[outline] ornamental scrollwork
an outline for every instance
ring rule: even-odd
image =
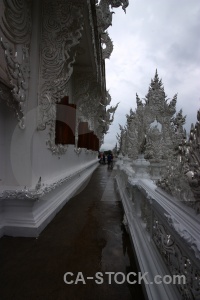
[[[74,64],[78,45],[82,36],[83,24],[82,3],[77,4],[77,1],[68,1],[68,6],[65,0],[60,0],[56,2],[44,0],[42,4],[43,6],[42,40],[41,59],[41,66],[40,75],[41,87],[39,100],[40,112],[38,129],[42,130],[46,128],[46,125],[51,124],[55,119],[54,109],[55,103],[60,101],[64,96],[68,95],[69,90],[68,83],[73,71],[73,62]]]
[[[102,51],[103,57],[103,59],[110,58],[110,56],[113,50],[113,45],[112,41],[109,36],[107,32],[103,33],[101,35],[101,41],[104,46],[105,44],[105,49],[104,47]]]
[[[97,17],[98,29],[100,33],[102,33],[107,30],[108,27],[112,25],[112,14],[115,12],[111,12],[110,9],[110,4],[108,0],[101,0],[99,4],[97,5],[96,9],[97,13]]]
[[[110,6],[112,9],[113,7],[117,8],[121,6],[122,6],[122,8],[126,13],[126,9],[128,6],[130,1],[126,0],[121,1],[115,0],[101,0],[96,6],[97,18],[98,30],[101,36],[102,42],[103,45],[107,45],[106,46],[105,50],[104,47],[102,50],[103,54],[103,58],[109,58],[113,49],[113,45],[111,40],[107,32],[105,31],[109,28],[108,27],[112,25],[112,15],[115,13],[110,10]]]
[[[122,8],[126,13],[126,8],[128,7],[129,3],[129,1],[127,0],[120,1],[116,0],[101,0],[97,6],[96,8],[97,10],[97,17],[99,32],[102,33],[110,26],[112,25],[112,16],[114,12],[111,12],[110,9],[110,5],[112,9],[113,7],[117,8],[121,6],[122,6]]]
[[[20,128],[25,129],[24,116],[25,105],[28,95],[28,89],[30,73],[30,60],[29,53],[30,49],[31,29],[31,7],[32,1],[12,0],[4,0],[4,14],[2,18],[2,23],[0,26],[3,36],[1,36],[1,40],[0,44],[4,51],[5,58],[6,64],[8,77],[10,81],[8,86],[11,86],[11,91],[13,99],[13,107],[16,113]]]
[[[13,96],[11,92],[11,89],[1,82],[0,83],[0,102],[2,103],[6,103],[7,107],[12,111],[14,111],[14,112],[17,117],[19,123],[23,128],[23,122],[21,125],[22,117],[24,115],[20,114],[20,110],[19,105],[17,102],[13,101]]]
[[[199,241],[192,236],[183,226],[183,225],[179,223],[173,215],[168,214],[164,214],[166,217],[169,225],[178,233],[181,238],[183,238],[188,245],[191,250],[194,251],[195,256],[199,259],[200,259],[200,248]]]
[[[114,115],[119,104],[118,102],[115,106],[113,106],[109,107],[106,111],[106,122],[109,124],[107,125],[111,125],[114,119]]]
[[[107,91],[105,96],[103,97],[101,86],[94,79],[93,73],[89,73],[87,74],[76,76],[75,87],[76,92],[74,96],[74,100],[77,106],[78,119],[82,121],[87,120],[89,124],[90,130],[94,130],[99,139],[102,140],[103,136],[107,131],[110,125],[113,121],[115,112],[119,104],[113,107],[109,107],[106,111],[106,105],[110,104],[111,98],[109,92]]]
[[[122,6],[122,8],[126,13],[126,8],[127,8],[129,4],[129,0],[110,0],[109,2],[112,8],[113,7],[117,8],[121,6]]]
[[[181,141],[179,135],[179,144],[176,149],[174,159],[168,162],[167,167],[163,176],[158,182],[157,185],[166,191],[176,197],[185,204],[191,207],[198,213],[200,212],[200,152],[200,111],[198,111],[197,116],[197,121],[195,125],[191,125],[190,133],[188,139],[186,138],[186,134],[184,131],[183,136]],[[179,129],[180,117],[177,124],[177,121],[173,121],[174,125],[178,126],[178,131]]]
[[[76,78],[76,91],[77,91],[74,97],[75,100],[77,104],[79,110],[86,116],[91,117],[92,115],[96,115],[97,111],[96,110],[97,106],[99,106],[99,101],[100,103],[102,95],[101,90],[101,85],[97,83],[92,73],[90,73],[86,75],[80,75],[80,76]]]
[[[156,215],[154,215],[153,222],[152,234],[153,240],[161,255],[166,264],[173,275],[185,276],[186,280],[185,283],[179,284],[177,286],[183,299],[196,299],[200,296],[199,287],[200,277],[200,273],[198,267],[193,263],[192,258],[187,255],[183,248],[178,245],[176,239],[166,226],[162,222]]]
[[[112,123],[113,122],[115,113],[117,108],[119,104],[118,102],[115,106],[112,106],[110,107],[106,110],[104,115],[99,117],[99,124],[102,129],[104,134],[106,134],[108,131],[109,127]]]
[[[58,0],[57,2],[44,0],[42,4],[42,36],[41,59],[40,80],[41,84],[39,98],[39,121],[38,130],[44,130],[48,124],[50,127],[49,135],[50,137],[47,143],[52,152],[56,154],[62,154],[66,152],[68,146],[59,145],[55,145],[55,137],[56,103],[60,102],[63,97],[69,94],[69,81],[73,72],[73,66],[80,41],[82,36],[83,26],[83,1],[70,1]]]
[[[102,139],[105,132],[105,127],[107,127],[108,123],[112,122],[113,118],[110,118],[111,115],[113,115],[114,111],[112,107],[106,112],[106,106],[110,103],[111,99],[109,92],[103,93],[102,92],[101,84],[96,82],[95,78],[93,73],[88,72],[86,73],[80,74],[74,78],[74,90],[76,91],[73,96],[73,100],[77,107],[77,114],[76,135],[78,131],[78,124],[81,122],[88,122],[89,129],[94,131],[97,137],[99,138],[101,144]]]
[[[2,19],[2,25],[0,25],[0,27],[4,35],[10,42],[14,42],[17,44],[29,44],[30,40],[30,34],[32,25],[31,24],[31,0],[26,1],[20,0],[4,0],[5,10],[4,15]]]
[[[75,84],[75,89],[76,93],[75,93],[73,98],[77,106],[78,119],[84,121],[82,120],[86,120],[89,122],[90,128],[96,132],[97,132],[98,122],[99,116],[105,114],[105,109],[103,104],[101,104],[102,98],[102,92],[100,84],[99,84],[95,81],[94,76],[93,74],[88,72],[87,74],[80,75],[76,77]],[[103,101],[104,103],[104,98]]]
[[[173,152],[184,132],[183,127],[185,120],[181,113],[173,119],[173,116],[176,110],[177,95],[174,96],[170,102],[168,98],[167,100],[161,78],[160,80],[156,69],[155,76],[151,83],[147,94],[143,102],[136,93],[136,99],[137,107],[134,113],[131,109],[129,116],[127,114],[127,143],[126,150],[129,156],[136,159],[138,154],[143,153],[146,159],[156,162],[167,159],[171,154],[173,157]],[[178,118],[181,119],[178,125],[174,126],[173,121],[178,121]],[[176,139],[178,135],[179,139]]]

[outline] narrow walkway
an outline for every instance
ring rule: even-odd
[[[93,174],[91,179],[86,188],[68,202],[41,234],[38,239],[32,238],[21,238],[3,237],[0,241],[0,300],[7,300],[95,300],[115,300],[144,299],[140,285],[129,285],[126,281],[122,284],[116,284],[114,280],[114,273],[111,278],[111,284],[109,284],[109,276],[104,272],[122,272],[126,274],[130,272],[138,272],[135,263],[128,234],[124,230],[122,223],[123,214],[122,207],[117,194],[114,191],[114,171],[107,170],[107,166],[100,165]],[[87,277],[95,277],[96,272],[102,272],[102,279],[96,279],[101,284],[97,284],[94,279],[87,279]],[[65,272],[70,272],[74,274],[73,276],[69,275],[65,278],[69,281],[73,280],[74,284],[66,284],[63,279]],[[122,276],[120,275],[115,278],[120,282],[122,281]],[[80,274],[75,285],[78,272],[82,272],[83,276]]]

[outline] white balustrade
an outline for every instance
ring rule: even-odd
[[[185,276],[183,282],[179,284],[144,284],[148,299],[198,299],[200,296],[199,288],[200,284],[200,217],[195,211],[157,187],[155,183],[152,179],[153,175],[144,159],[140,158],[132,163],[126,164],[117,163],[117,170],[116,181],[123,205],[125,214],[126,224],[132,239],[140,270],[143,273],[148,272],[148,276],[152,282],[156,275],[165,276]]]

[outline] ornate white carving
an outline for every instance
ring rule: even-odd
[[[82,152],[82,148],[80,148],[74,147],[74,152],[78,155]]]
[[[113,122],[115,113],[117,108],[119,104],[118,102],[114,107],[112,106],[106,110],[105,114],[102,119],[102,116],[100,116],[99,121],[100,126],[102,129],[104,134],[106,134],[109,128],[109,127],[112,123]]]
[[[170,226],[186,241],[189,247],[190,248],[195,251],[195,255],[199,260],[200,258],[200,241],[195,239],[181,223],[177,221],[173,215],[165,214],[163,215],[165,215]]]
[[[30,13],[32,1],[12,0],[4,0],[5,10],[4,15],[2,18],[2,23],[0,27],[5,38],[1,37],[1,45],[4,50],[6,63],[7,63],[7,71],[10,81],[11,90],[13,97],[13,102],[18,102],[13,105],[21,129],[25,129],[24,119],[24,115],[25,103],[27,99],[28,93],[28,87],[30,68],[29,50],[30,46],[31,30],[31,13]]]
[[[89,18],[91,30],[92,40],[94,52],[94,56],[96,68],[96,74],[97,80],[99,80],[101,81],[102,79],[100,75],[101,73],[102,75],[102,67],[100,62],[99,64],[99,54],[98,49],[99,51],[99,45],[97,37],[96,39],[94,24],[96,23],[96,19],[92,11],[91,2],[90,0],[87,0],[89,14]]]
[[[118,104],[114,107],[111,106],[106,112],[106,106],[110,103],[111,97],[107,91],[105,97],[102,91],[101,86],[95,79],[93,73],[86,72],[88,73],[80,74],[75,78],[74,83],[74,89],[76,92],[73,97],[73,99],[77,106],[77,111],[76,134],[76,139],[77,141],[78,126],[80,122],[88,122],[89,126],[89,129],[94,131],[95,135],[99,138],[101,144],[103,136],[107,131],[114,118],[114,114],[117,108]]]
[[[21,121],[21,115],[19,113],[19,106],[17,102],[15,101],[13,101],[13,97],[11,91],[11,89],[7,86],[1,82],[0,83],[0,102],[4,103],[13,111],[14,111],[19,121]]]
[[[126,13],[126,8],[127,8],[129,4],[129,0],[110,0],[109,2],[112,8],[113,7],[117,8],[121,6],[122,6],[122,8]]]
[[[55,143],[55,139],[52,137],[55,137],[55,133],[51,135],[50,134],[50,138],[51,139],[47,140],[46,144],[48,149],[51,150],[52,154],[60,156],[61,155],[65,154],[68,148],[68,145],[56,144]]]
[[[127,154],[126,149],[127,151],[126,145],[127,147],[127,128],[125,127],[121,127],[123,126],[119,125],[120,130],[120,134],[118,134],[118,132],[116,137],[118,142],[119,148],[119,152],[123,155]]]
[[[156,124],[155,126],[150,127],[147,132],[148,140],[148,145],[146,146],[146,150],[148,154],[148,156],[154,159],[154,161],[158,161],[158,162],[162,159],[163,155],[162,142],[163,144],[163,137],[161,132],[158,128]]]
[[[154,215],[153,232],[153,240],[157,247],[163,259],[170,270],[171,274],[178,275],[186,275],[186,281],[184,285],[177,285],[177,289],[178,288],[183,299],[194,299],[198,298],[199,294],[199,287],[200,273],[198,267],[193,262],[183,248],[179,246],[175,238],[158,217]]]
[[[106,92],[106,103],[105,101],[106,105],[109,105],[111,101],[111,97],[108,90]]]
[[[173,121],[175,127],[176,126],[177,135],[179,135],[179,144],[176,149],[175,156],[174,160],[169,161],[165,172],[162,179],[158,182],[158,186],[159,186],[185,203],[195,209],[198,214],[200,211],[200,150],[200,111],[198,111],[197,116],[197,121],[195,127],[192,123],[188,141],[186,138],[186,134],[184,131],[182,135],[182,140],[180,139],[182,130],[180,130],[183,121],[182,114],[181,110]]]
[[[25,1],[21,0],[4,0],[5,9],[4,16],[2,19],[2,23],[0,26],[3,33],[6,38],[11,42],[13,42],[17,44],[27,44],[30,42],[31,22],[31,13],[30,13],[32,1],[30,0]]]
[[[120,1],[116,0],[101,0],[97,6],[97,16],[99,32],[102,33],[110,26],[112,25],[112,14],[115,13],[110,11],[110,6],[113,7],[117,8],[121,6],[123,7],[121,8],[125,11],[129,4],[129,1],[127,0]]]
[[[110,56],[113,50],[113,45],[112,41],[109,36],[107,32],[101,34],[101,39],[102,45],[104,45],[102,52],[103,56],[103,59],[110,58]]]
[[[76,1],[66,0],[50,1],[44,0],[43,3],[42,43],[41,56],[41,61],[40,80],[41,84],[39,100],[39,122],[38,129],[43,131],[46,127],[46,125],[50,125],[49,140],[47,143],[54,154],[62,154],[66,152],[67,146],[59,145],[55,145],[55,131],[56,109],[55,104],[61,100],[65,96],[69,94],[69,90],[68,83],[73,71],[73,64],[75,61],[76,54],[80,40],[82,36],[83,24],[83,15],[82,10],[83,3]]]
[[[110,6],[116,8],[122,6],[122,8],[126,13],[126,9],[128,6],[130,1],[126,0],[121,1],[115,0],[101,0],[97,6],[96,5],[97,17],[98,28],[100,35],[101,33],[102,44],[107,46],[106,47],[106,48],[102,50],[103,52],[103,58],[109,58],[113,50],[113,45],[111,40],[107,32],[104,31],[106,31],[108,27],[112,25],[112,16],[114,12],[110,12]]]
[[[112,25],[112,14],[115,12],[111,12],[109,6],[110,5],[109,0],[101,0],[99,4],[98,4],[96,8],[97,12],[97,16],[98,28],[99,32],[102,33],[106,30],[107,30],[108,27]]]
[[[49,147],[53,152],[58,154],[67,151],[64,146],[56,146],[54,142],[55,134],[55,122],[56,114],[55,103],[60,101],[61,98],[69,94],[69,90],[68,83],[73,71],[73,66],[79,42],[82,36],[83,24],[83,2],[68,0],[58,0],[58,2],[43,0],[43,11],[41,63],[40,79],[39,114],[39,121],[38,130],[44,130],[46,125],[50,125],[50,138],[47,143]],[[87,3],[95,60],[97,71],[96,77],[92,74],[84,74],[84,77],[75,78],[77,82],[75,90],[77,94],[73,95],[73,100],[77,107],[78,116],[77,123],[84,118],[89,122],[90,129],[93,130],[100,140],[102,140],[103,134],[107,132],[108,127],[113,120],[115,108],[110,107],[106,112],[103,106],[110,103],[110,99],[109,94],[105,95],[104,86],[104,82],[102,82],[102,58],[109,57],[112,49],[112,43],[105,30],[109,22],[108,21],[112,15],[109,6],[117,7],[122,6],[124,10],[128,3],[127,1],[103,1],[96,5],[99,33],[101,34],[102,43],[107,46],[102,55],[99,52],[99,39],[96,38],[94,13],[91,9],[95,9],[88,0]],[[77,141],[77,129],[76,131],[76,143]]]
[[[128,156],[136,159],[139,153],[145,153],[145,158],[150,160],[155,163],[166,159],[173,153],[173,149],[177,146],[184,133],[183,126],[185,119],[182,115],[181,110],[178,115],[173,118],[176,108],[177,95],[175,95],[169,103],[166,96],[162,82],[159,78],[156,70],[155,76],[150,85],[149,90],[143,102],[136,93],[137,110],[133,113],[132,108],[127,116],[127,124],[124,130],[126,131],[126,136],[123,132],[123,142],[121,146],[123,147],[123,153],[128,153]]]
[[[55,103],[60,101],[62,97],[68,95],[68,85],[67,85],[73,71],[73,64],[75,60],[77,45],[79,44],[82,34],[81,34],[83,27],[83,18],[81,6],[77,5],[77,2],[60,0],[55,3],[55,1],[51,1],[43,0],[43,13],[42,36],[41,63],[40,79],[42,83],[41,92],[39,100],[40,110],[40,118],[39,129],[44,129],[47,124],[51,123],[55,116]]]
[[[94,130],[95,134],[98,136],[100,143],[103,141],[103,136],[108,130],[109,126],[112,122],[114,118],[114,114],[118,105],[118,104],[114,107],[110,107],[106,112],[105,107],[110,104],[111,98],[108,91],[105,96],[104,87],[104,82],[102,86],[101,74],[102,76],[102,59],[109,58],[111,53],[113,49],[113,45],[111,40],[108,35],[105,31],[112,23],[112,16],[113,12],[110,11],[110,6],[115,7],[122,6],[124,10],[128,5],[128,1],[113,1],[101,0],[96,6],[97,19],[98,27],[98,33],[100,34],[102,45],[106,46],[102,51],[102,58],[100,54],[100,56],[95,56],[95,61],[97,65],[97,69],[100,73],[100,81],[98,74],[96,79],[94,78],[94,74],[84,74],[78,78],[76,78],[77,83],[75,89],[77,94],[74,96],[74,100],[77,105],[78,115],[78,121],[85,119],[89,122],[89,126],[91,130]],[[90,23],[92,31],[92,40],[94,47],[94,54],[96,55],[96,51],[98,47],[98,44],[96,44],[96,38],[94,30],[94,21],[93,17],[92,8],[88,0],[88,4]]]
[[[138,157],[138,159],[134,160],[132,164],[134,172],[135,172],[134,175],[137,179],[142,178],[150,178],[149,174],[148,173],[148,168],[150,164],[149,161],[148,161],[144,159],[144,155],[142,154],[141,153]]]
[[[92,154],[96,155],[96,154],[93,150],[87,149],[85,149],[85,153],[88,154]]]
[[[94,161],[85,167],[83,167],[69,175],[62,178],[52,183],[42,183],[42,178],[40,177],[35,187],[36,188],[27,188],[26,185],[23,189],[9,190],[4,190],[0,192],[0,199],[15,199],[13,200],[20,199],[31,199],[36,200],[42,197],[48,193],[49,193],[64,183],[71,180],[74,176],[75,177],[88,169],[92,168],[91,167],[94,163]],[[87,153],[92,153],[94,152],[89,150]]]
[[[144,178],[142,179],[136,178],[133,169],[130,173],[127,165],[117,163],[118,166],[116,179],[118,186],[127,220],[127,223],[133,240],[137,235],[140,240],[135,241],[137,257],[141,268],[144,265],[147,254],[148,260],[148,265],[146,269],[150,268],[150,271],[161,265],[161,261],[165,263],[168,269],[168,274],[175,275],[185,275],[185,283],[177,284],[180,294],[183,299],[196,299],[199,295],[199,286],[200,274],[199,270],[200,262],[199,223],[199,219],[190,209],[190,211],[165,193],[160,193],[160,189],[156,189],[156,185],[149,179]],[[153,252],[155,258],[149,268],[149,256]],[[144,248],[146,251],[146,255],[141,254]],[[160,255],[154,250],[156,245]],[[127,191],[128,186],[129,192]]]
[[[104,105],[102,105],[100,101],[102,101],[102,92],[100,84],[96,82],[96,81],[93,74],[88,72],[87,74],[80,75],[76,77],[75,84],[75,90],[76,92],[74,96],[74,100],[77,106],[78,122],[83,121],[87,121],[89,124],[89,128],[94,131],[98,136],[99,137],[98,129],[99,123],[97,122],[100,116],[104,116],[105,112]]]
[[[183,127],[186,119],[181,110],[176,114],[176,108],[177,96],[176,94],[170,102],[166,97],[163,85],[156,72],[155,76],[151,83],[148,92],[143,102],[136,93],[137,108],[134,113],[131,109],[129,115],[127,115],[127,123],[126,127],[120,127],[121,134],[117,136],[120,147],[120,151],[125,155],[127,152],[129,157],[136,159],[139,153],[144,153],[146,159],[150,160],[151,166],[151,175],[157,182],[158,186],[174,196],[176,198],[193,208],[199,213],[200,211],[200,158],[200,111],[198,112],[196,126],[192,124],[189,138],[186,140],[186,132]]]

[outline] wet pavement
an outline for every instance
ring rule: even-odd
[[[126,276],[129,272],[138,272],[134,258],[129,237],[122,224],[123,214],[122,206],[117,194],[114,190],[114,181],[115,171],[107,170],[107,166],[101,164],[93,174],[86,188],[68,202],[41,234],[38,239],[32,238],[22,238],[4,237],[0,239],[0,300],[8,300],[93,300],[113,300],[144,299],[141,286],[125,282],[121,284],[115,283],[114,275],[118,272],[123,272],[115,277],[119,283],[123,282],[123,274]],[[72,272],[66,276],[65,280],[74,282],[70,284],[64,283],[64,274],[67,272]],[[105,274],[105,272],[116,272],[113,274]],[[87,277],[93,277],[93,279],[87,279]],[[130,281],[136,279],[130,277]]]

